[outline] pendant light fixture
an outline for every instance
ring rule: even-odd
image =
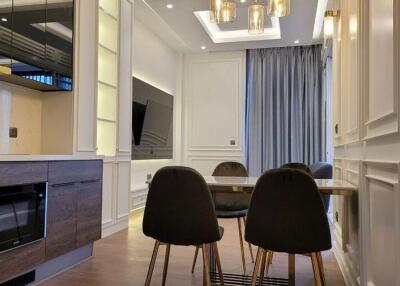
[[[221,23],[232,22],[236,20],[236,4],[234,1],[228,0],[211,0],[210,5],[210,19],[212,22]]]
[[[288,16],[290,13],[290,0],[270,0],[268,6],[268,10],[267,12],[268,16],[273,17],[281,17]]]
[[[250,34],[262,34],[264,31],[264,24],[265,18],[264,9],[264,5],[260,4],[257,0],[255,2],[248,7],[248,30]]]

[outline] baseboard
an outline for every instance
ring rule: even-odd
[[[109,236],[115,233],[119,232],[128,228],[129,224],[129,216],[128,216],[124,219],[123,219],[116,223],[102,228],[102,238],[108,237]]]
[[[35,268],[36,272],[36,281],[30,285],[38,285],[62,273],[67,271],[72,268],[88,260],[92,257],[93,249],[93,244],[91,243],[78,249],[72,251],[68,253],[44,263]]]
[[[334,242],[333,245],[333,252],[335,256],[340,269],[343,275],[345,282],[347,286],[360,286],[358,278],[352,269],[356,268],[352,266],[352,262],[351,261],[346,255],[343,251],[341,247],[338,243]]]

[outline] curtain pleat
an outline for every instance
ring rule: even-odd
[[[308,164],[326,160],[325,145],[325,127],[324,110],[325,102],[322,91],[322,74],[321,45],[313,46],[263,49],[247,50],[247,89],[246,112],[246,157],[249,174],[257,176],[266,170],[277,167],[289,162],[301,162]]]

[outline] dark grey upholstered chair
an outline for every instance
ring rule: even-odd
[[[214,199],[217,217],[221,219],[237,219],[239,233],[242,261],[243,271],[246,272],[246,266],[244,250],[243,239],[242,224],[241,220],[243,220],[243,225],[246,225],[246,217],[251,196],[251,193],[243,192],[237,192],[235,193],[229,192],[230,187],[212,187],[211,190],[214,194]],[[240,162],[222,162],[217,166],[213,172],[212,176],[224,176],[247,177],[248,175],[246,168]],[[197,247],[192,268],[192,272],[193,274],[199,249]],[[254,261],[251,245],[248,244],[252,262]],[[223,192],[225,188],[228,192]]]
[[[196,171],[190,168],[184,167],[166,167],[159,170],[155,175],[150,185],[143,221],[143,231],[145,235],[154,238],[156,241],[147,276],[145,286],[150,285],[150,283],[159,246],[164,243],[167,248],[165,258],[162,285],[165,285],[168,266],[170,245],[195,246],[201,245],[203,250],[204,274],[206,285],[211,285],[210,279],[208,251],[209,247],[213,247],[222,285],[223,283],[222,272],[218,253],[217,242],[222,238],[223,230],[218,224],[211,195],[208,187],[203,177]]]
[[[253,274],[252,285],[255,285],[259,269],[261,272],[260,279],[264,278],[265,264],[270,252],[284,252],[289,254],[289,281],[294,281],[295,254],[309,254],[312,259],[315,280],[318,285],[324,285],[323,265],[320,252],[331,248],[331,240],[329,226],[322,201],[313,178],[302,171],[294,169],[276,169],[264,173],[258,181],[252,195],[247,219],[245,239],[252,244],[258,246],[258,250]]]
[[[318,162],[316,163],[309,166],[309,167],[311,171],[314,178],[317,179],[332,179],[333,175],[333,168],[331,164],[324,162]],[[326,212],[328,212],[330,203],[330,195],[322,195],[322,197],[324,205]]]
[[[280,168],[287,169],[295,169],[300,170],[305,172],[311,176],[312,176],[312,172],[310,168],[306,165],[302,163],[294,162],[296,163],[288,163],[281,166]]]

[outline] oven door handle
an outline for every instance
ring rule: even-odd
[[[63,187],[72,186],[76,183],[72,182],[69,182],[71,183],[63,183],[51,185],[52,188],[58,188]]]

